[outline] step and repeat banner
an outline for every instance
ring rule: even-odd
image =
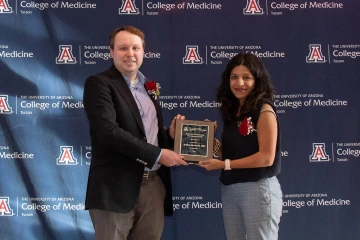
[[[163,110],[166,126],[170,125],[171,120],[177,113],[193,120],[211,119],[220,123],[216,136],[221,137],[222,125],[215,96],[216,88],[220,83],[221,74],[230,58],[240,52],[253,53],[262,59],[270,74],[276,90],[275,103],[281,126],[282,148],[282,173],[278,176],[283,192],[283,215],[281,219],[279,240],[360,240],[360,114],[360,30],[360,2],[352,0],[315,1],[299,0],[89,0],[71,1],[61,0],[0,0],[0,238],[6,240],[93,240],[93,229],[88,213],[83,207],[91,155],[88,123],[82,103],[83,85],[87,77],[111,67],[108,38],[113,29],[126,25],[132,25],[144,31],[146,36],[145,59],[141,70],[146,77],[160,83],[161,88],[158,100]],[[174,216],[166,218],[162,240],[224,240],[225,236],[222,222],[219,171],[208,172],[197,166],[172,168],[174,192]]]

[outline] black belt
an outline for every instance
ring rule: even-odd
[[[143,178],[147,179],[152,178],[153,178],[158,175],[157,171],[156,170],[154,171],[144,171]]]

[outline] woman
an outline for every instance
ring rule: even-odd
[[[227,239],[234,240],[273,240],[278,239],[279,224],[282,211],[282,193],[276,175],[280,173],[280,142],[279,125],[273,101],[273,87],[268,73],[261,61],[254,54],[238,54],[231,59],[222,75],[221,85],[217,89],[217,101],[221,103],[220,111],[224,124],[221,142],[214,138],[214,154],[225,161],[212,159],[199,162],[200,166],[208,170],[223,169],[220,176],[223,207],[223,217]]]

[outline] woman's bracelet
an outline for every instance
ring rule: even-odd
[[[221,144],[219,140],[215,138],[214,139],[213,153],[214,157],[219,157],[215,154],[220,150],[221,147]]]
[[[225,162],[225,166],[224,170],[231,170],[230,164],[230,160],[228,159],[226,159]]]

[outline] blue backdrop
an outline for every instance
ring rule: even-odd
[[[110,67],[112,60],[109,55],[108,38],[113,29],[125,25],[134,25],[146,33],[145,61],[140,71],[161,85],[159,101],[163,108],[165,122],[168,127],[173,116],[179,113],[190,119],[201,120],[207,118],[221,122],[215,102],[215,89],[219,85],[221,74],[230,57],[239,52],[251,52],[260,57],[269,71],[276,90],[276,104],[281,125],[282,145],[282,171],[279,177],[284,196],[284,205],[279,234],[279,240],[358,240],[360,235],[360,184],[358,180],[360,168],[359,90],[360,82],[360,61],[359,2],[348,0],[321,1],[269,0],[162,0],[60,1],[0,0],[0,206],[0,238],[7,240],[21,239],[38,240],[84,240],[93,238],[93,229],[88,213],[83,206],[91,155],[88,125],[82,103],[83,85],[87,77]],[[166,219],[162,240],[225,239],[221,213],[219,171],[209,172],[194,166],[172,168],[174,195],[174,216]],[[221,123],[216,135],[220,137],[222,127]]]

